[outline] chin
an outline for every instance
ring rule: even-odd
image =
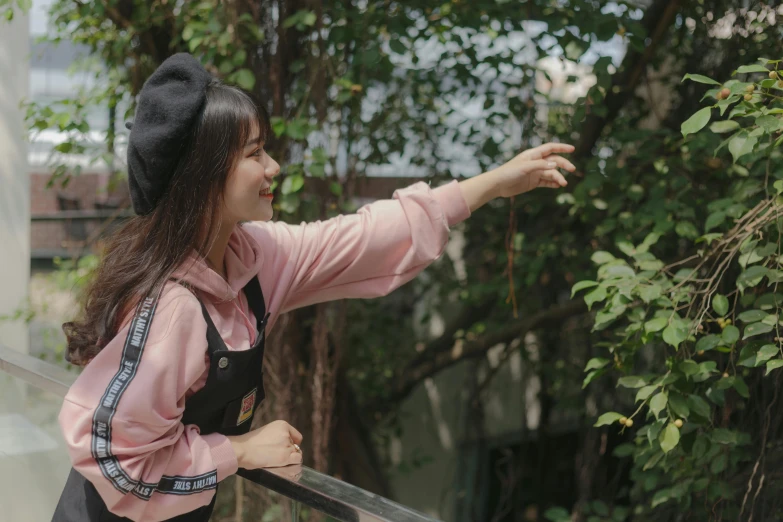
[[[273,217],[274,212],[271,204],[267,204],[262,206],[261,208],[257,208],[253,213],[251,220],[256,221],[270,221]]]

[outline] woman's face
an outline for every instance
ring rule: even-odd
[[[280,165],[270,157],[263,148],[264,143],[259,140],[257,131],[251,135],[251,139],[244,147],[240,158],[235,168],[228,176],[224,193],[224,214],[225,220],[233,224],[243,221],[268,221],[273,217],[272,196],[270,188],[274,177],[279,173]]]

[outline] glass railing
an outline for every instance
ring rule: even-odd
[[[0,345],[0,507],[0,519],[19,521],[50,520],[70,467],[56,418],[63,398],[77,376],[59,367]],[[326,520],[373,522],[397,521],[406,522],[438,522],[432,517],[304,466],[297,465],[280,468],[240,471],[238,475],[269,490],[283,501],[278,504],[279,512],[245,519],[260,522],[264,519],[297,521]]]

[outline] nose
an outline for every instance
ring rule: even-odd
[[[268,156],[268,162],[265,168],[265,174],[269,177],[275,177],[279,174],[280,170],[280,166],[275,160]]]

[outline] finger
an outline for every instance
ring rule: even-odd
[[[546,159],[539,159],[526,162],[522,165],[523,172],[543,171],[557,168],[557,163]]]
[[[540,187],[544,188],[557,189],[562,188],[558,183],[551,181],[541,181],[539,185]]]
[[[288,446],[289,447],[278,447],[269,450],[273,452],[273,456],[270,455],[270,462],[262,467],[266,468],[272,468],[286,466],[290,464],[291,457],[291,453],[295,453],[292,447]]]
[[[300,452],[294,451],[289,455],[288,464],[288,465],[297,464],[302,464],[303,460],[303,454]]]
[[[565,178],[558,170],[554,169],[549,169],[542,172],[541,175],[542,181],[556,184],[557,186],[564,187],[568,184]]]
[[[557,163],[558,167],[566,170],[570,172],[574,172],[577,168],[567,159],[557,155],[552,155],[546,158],[548,161],[552,161]]]
[[[551,154],[560,153],[569,153],[573,152],[576,148],[572,145],[563,143],[547,143],[535,148],[541,155],[541,157],[545,157]]]
[[[293,443],[297,444],[301,444],[303,437],[301,433],[292,426],[289,423],[288,427],[289,431],[289,435]]]

